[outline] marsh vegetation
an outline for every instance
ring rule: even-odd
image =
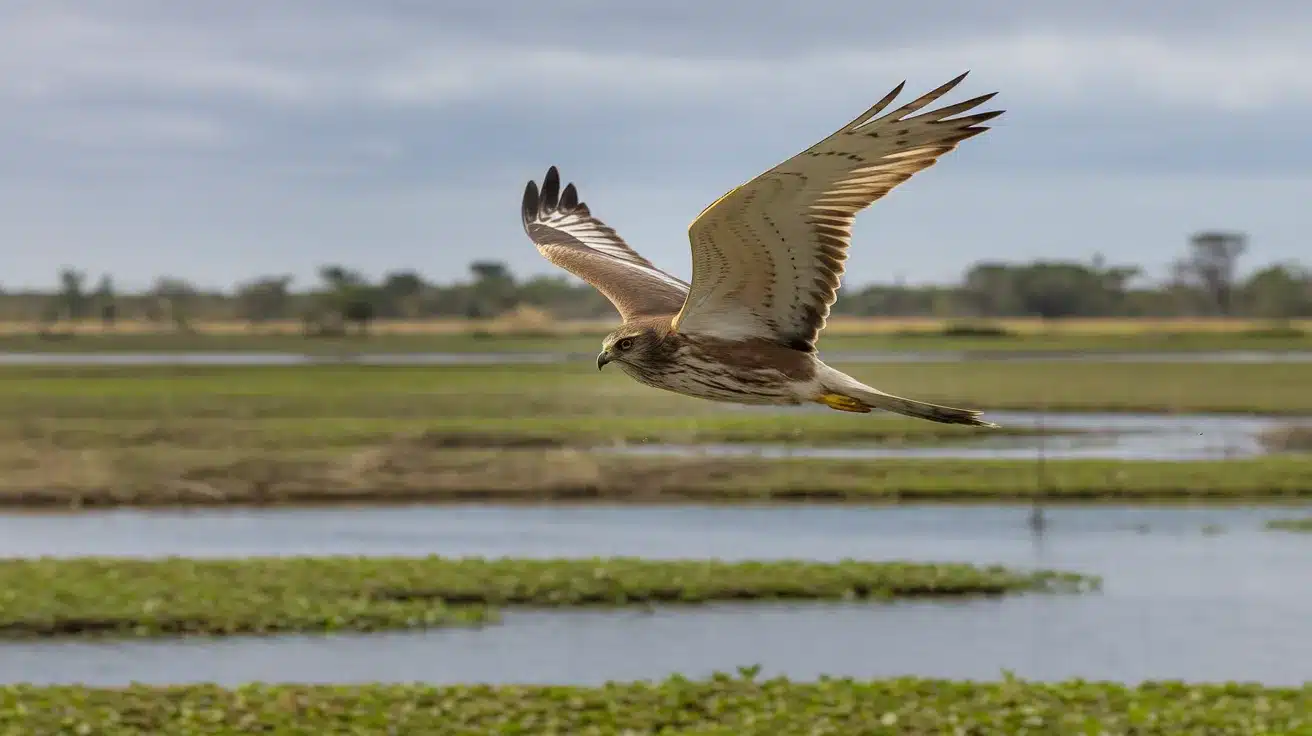
[[[845,600],[888,600],[896,598],[989,596],[1022,591],[1081,591],[1097,585],[1097,579],[1048,571],[1022,572],[963,564],[773,561],[758,562],[652,561],[625,558],[547,560],[347,557],[303,558],[280,557],[225,560],[173,558],[147,561],[87,558],[0,561],[0,635],[17,638],[86,635],[142,636],[399,629],[485,622],[494,619],[498,609],[510,606],[543,608],[704,603],[722,601]]]
[[[982,498],[1280,498],[1311,492],[1312,459],[1290,455],[1229,462],[1049,461],[1041,468],[1022,460],[772,460],[705,456],[629,457],[599,451],[621,445],[748,443],[796,446],[943,446],[990,437],[1063,433],[1062,428],[1006,427],[999,431],[805,409],[766,413],[692,399],[640,387],[627,378],[568,365],[413,367],[321,366],[271,367],[11,367],[0,370],[0,502],[15,505],[190,504],[413,500],[858,500]],[[1254,364],[1040,365],[1023,362],[1003,365],[902,364],[846,366],[859,377],[931,400],[995,408],[1312,413],[1312,372],[1300,365]]]
[[[416,685],[325,686],[261,684],[229,689],[206,685],[112,689],[19,686],[0,690],[0,728],[15,733],[77,732],[121,736],[168,733],[220,736],[258,731],[269,734],[350,733],[359,735],[406,733],[442,734],[583,733],[601,736],[644,733],[756,736],[803,732],[820,736],[860,733],[894,733],[915,736],[946,733],[995,734],[1131,733],[1149,736],[1189,733],[1247,734],[1303,732],[1309,722],[1306,707],[1312,688],[1273,688],[1241,683],[1193,684],[1152,681],[1135,686],[1079,681],[1039,683],[1013,679],[984,683],[909,678],[874,680],[829,679],[811,683],[759,677],[751,667],[698,680],[676,677],[661,681],[613,683],[600,687],[486,685],[435,687]]]

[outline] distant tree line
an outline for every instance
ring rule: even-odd
[[[38,320],[49,326],[72,320],[98,319],[110,330],[119,319],[147,320],[185,331],[196,321],[239,319],[256,326],[276,320],[300,319],[309,334],[335,334],[366,330],[375,319],[412,320],[431,318],[493,318],[528,306],[560,319],[614,317],[611,304],[590,287],[562,274],[518,280],[503,263],[478,261],[471,264],[468,277],[455,283],[433,284],[413,270],[392,271],[376,283],[344,265],[322,266],[317,283],[296,290],[289,275],[262,276],[237,285],[228,292],[204,291],[181,279],[161,276],[145,293],[119,293],[108,274],[89,287],[86,273],[70,268],[60,270],[55,292],[0,293],[0,320]],[[1041,260],[1027,263],[979,262],[968,268],[959,284],[931,286],[880,284],[843,287],[834,314],[861,316],[1004,317],[1027,316],[1047,318],[1089,317],[1243,316],[1277,320],[1312,316],[1312,271],[1300,263],[1273,263],[1241,279],[1238,267],[1248,243],[1241,233],[1203,232],[1193,237],[1165,280],[1144,284],[1139,266],[1107,264],[1100,256],[1088,262]]]

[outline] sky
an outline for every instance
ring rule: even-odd
[[[5,0],[0,18],[0,289],[50,287],[62,265],[113,277],[120,288],[141,288],[163,274],[218,289],[261,275],[288,274],[307,287],[323,263],[339,263],[373,276],[411,268],[440,283],[465,278],[470,260],[503,260],[518,276],[559,273],[539,256],[521,229],[519,207],[524,185],[555,164],[592,210],[645,256],[685,280],[691,273],[687,226],[716,197],[825,137],[905,80],[904,102],[969,69],[970,75],[943,103],[997,91],[989,106],[1007,111],[992,127],[865,210],[857,219],[845,283],[955,281],[975,260],[1091,259],[1140,264],[1160,277],[1197,229],[1220,228],[1249,234],[1245,267],[1312,256],[1312,4],[1302,0],[1102,0],[1098,3],[822,0],[803,2],[508,0],[433,1],[259,0]]]

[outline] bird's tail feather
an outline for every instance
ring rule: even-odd
[[[874,408],[940,423],[990,427],[999,426],[983,419],[980,411],[937,405],[885,394],[874,390],[860,392],[854,398]]]
[[[825,366],[830,372],[825,383],[827,392],[818,400],[838,410],[862,412],[877,409],[940,423],[990,427],[999,426],[982,418],[981,411],[937,405],[887,394],[864,384],[845,374]]]

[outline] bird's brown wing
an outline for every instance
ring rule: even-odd
[[[674,323],[677,331],[713,335],[729,339],[764,338],[802,350],[813,351],[839,287],[850,242],[850,230],[856,214],[967,139],[989,129],[979,124],[1002,114],[1002,110],[952,118],[992,98],[993,93],[912,116],[959,84],[964,74],[898,109],[876,118],[904,88],[901,83],[869,110],[827,138],[721,197],[699,215],[689,228],[693,259],[691,294]]]
[[[540,194],[536,182],[527,182],[522,205],[522,219],[526,233],[547,260],[589,283],[607,298],[625,320],[637,316],[672,315],[682,309],[689,287],[687,283],[657,268],[631,248],[614,230],[591,214],[586,204],[579,201],[576,187],[571,183],[561,192],[558,169],[553,165],[545,176]]]

